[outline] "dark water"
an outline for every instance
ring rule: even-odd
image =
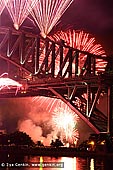
[[[53,157],[32,156],[27,156],[23,158],[22,155],[20,158],[18,155],[15,157],[8,155],[7,154],[7,158],[3,159],[3,157],[4,156],[0,155],[0,170],[4,169],[9,170],[13,169],[14,170],[51,170],[113,170],[113,160],[111,159],[103,158],[105,159],[98,158],[98,159],[88,158],[84,158],[72,157],[74,158],[68,157],[61,157],[57,158]]]

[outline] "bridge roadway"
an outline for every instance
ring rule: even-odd
[[[15,97],[38,96],[56,97],[60,99],[66,103],[72,110],[78,114],[80,118],[86,122],[92,129],[95,133],[104,132],[111,132],[112,130],[112,100],[112,83],[113,78],[112,73],[113,63],[111,57],[103,56],[99,56],[67,46],[65,44],[62,40],[59,42],[54,42],[47,38],[45,39],[37,35],[29,33],[17,31],[10,28],[0,27],[0,62],[1,64],[0,73],[7,72],[10,78],[19,82],[23,85],[21,89],[15,94],[16,86],[9,89],[5,88],[0,91],[0,97]],[[108,105],[108,111],[107,115],[101,111],[97,107],[97,103],[100,98],[101,94],[106,94],[108,97],[107,101]],[[80,60],[84,58],[84,60]]]

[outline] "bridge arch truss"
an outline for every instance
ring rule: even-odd
[[[29,33],[22,31],[17,31],[10,28],[0,27],[0,61],[1,65],[0,73],[8,72],[10,78],[14,79],[18,81],[23,84],[23,88],[19,90],[15,96],[14,89],[4,89],[0,91],[0,97],[15,97],[38,96],[56,97],[62,100],[73,110],[97,133],[104,131],[109,131],[108,124],[110,125],[110,117],[104,113],[101,112],[97,106],[97,102],[102,94],[106,94],[109,107],[108,108],[108,112],[110,112],[110,103],[112,99],[112,65],[110,57],[104,56],[99,56],[67,46],[66,46],[64,41],[56,42],[53,41],[48,38],[45,39],[37,35]],[[99,63],[103,62],[103,60],[105,64],[99,68]],[[84,56],[84,60],[80,59]]]

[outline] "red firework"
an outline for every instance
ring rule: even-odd
[[[88,33],[83,32],[85,31],[76,30],[72,30],[70,29],[64,32],[65,31],[58,31],[57,33],[50,37],[50,39],[54,40],[55,41],[60,41],[61,39],[64,40],[65,44],[69,46],[82,51],[86,51],[93,54],[97,55],[101,55],[106,57],[105,52],[101,45],[97,43],[96,44],[96,39],[91,35]],[[103,71],[104,71],[105,67],[107,63],[107,62],[101,59],[96,59],[96,69],[98,72]],[[86,58],[87,57],[83,54],[80,54],[79,59],[79,67],[82,68],[85,60]]]

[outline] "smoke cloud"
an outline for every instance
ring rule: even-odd
[[[14,130],[18,130],[27,133],[35,143],[40,140],[42,140],[44,145],[50,145],[50,143],[52,139],[56,139],[57,135],[52,125],[51,118],[52,120],[52,109],[50,109],[51,105],[50,100],[47,99],[49,98],[44,97],[46,98],[35,99],[37,100],[33,101],[33,98],[28,98],[2,99],[0,101],[0,129],[5,129],[7,133],[10,133],[16,131]]]
[[[0,99],[0,129],[5,129],[8,134],[17,130],[24,132],[26,132],[32,139],[35,142],[42,140],[44,145],[46,146],[50,145],[50,143],[52,139],[56,139],[58,136],[57,132],[53,124],[52,119],[53,108],[56,106],[58,107],[57,102],[58,104],[58,99],[53,99],[53,100],[46,98],[36,98],[36,100],[30,97],[26,97],[28,98],[2,99]],[[90,128],[84,123],[80,121],[77,124],[77,128],[80,135],[80,142],[88,137],[89,133],[91,133],[92,132]]]

